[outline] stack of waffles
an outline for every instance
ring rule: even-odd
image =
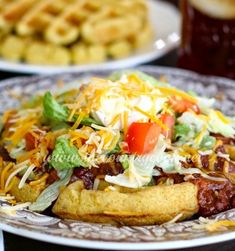
[[[148,10],[146,1],[142,0],[120,0],[116,1],[112,0],[0,0],[0,52],[2,57],[8,60],[15,61],[23,61],[31,64],[50,65],[58,65],[81,64],[98,63],[111,58],[116,59],[126,57],[136,49],[143,47],[152,40],[152,31],[148,16]]]

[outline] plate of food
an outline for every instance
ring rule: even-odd
[[[215,77],[205,77],[188,71],[171,68],[155,67],[142,67],[134,69],[115,72],[107,71],[96,71],[84,73],[71,73],[46,76],[19,78],[2,81],[0,85],[1,114],[0,183],[0,226],[2,230],[43,241],[78,247],[119,250],[157,250],[190,247],[235,239],[235,152],[234,81]]]
[[[179,36],[180,24],[180,15],[177,9],[168,3],[158,0],[127,0],[115,1],[97,0],[69,1],[61,0],[49,1],[22,0],[12,1],[4,0],[0,5],[0,69],[7,71],[13,71],[25,73],[39,73],[37,74],[68,72],[74,72],[87,70],[108,69],[114,69],[124,67],[130,67],[142,63],[153,60],[160,57],[178,46],[180,35]]]

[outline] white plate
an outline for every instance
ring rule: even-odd
[[[117,250],[154,250],[173,249],[191,247],[205,245],[235,239],[235,229],[231,228],[225,231],[209,232],[204,228],[197,228],[203,223],[197,219],[177,223],[167,224],[158,226],[126,227],[128,226],[119,227],[101,224],[95,224],[69,220],[62,220],[55,217],[50,217],[25,210],[22,210],[11,216],[5,214],[0,211],[0,229],[22,236],[52,243],[70,246],[98,249]],[[223,90],[224,99],[217,102],[217,107],[229,115],[235,115],[234,107],[235,101],[235,82],[229,79],[213,77],[207,77],[196,74],[189,71],[171,68],[157,67],[148,67],[136,68],[158,78],[163,75],[174,85],[187,91],[194,90],[200,95],[211,97],[215,96]],[[77,80],[86,79],[92,76],[108,76],[111,71],[92,71],[94,72],[74,73],[70,73],[58,75],[17,78],[6,80],[0,82],[0,114],[5,110],[17,105],[19,101],[13,97],[12,93],[16,93],[23,96],[32,94],[39,90],[52,89],[55,87],[58,80],[65,82],[74,82]],[[232,209],[215,216],[219,220],[230,220],[235,221],[235,209]],[[77,81],[78,84],[83,81]],[[2,204],[0,200],[0,209]]]
[[[180,37],[179,33],[180,29],[180,15],[177,9],[173,6],[163,1],[157,0],[148,0],[149,9],[151,22],[153,25],[155,34],[153,42],[145,48],[137,51],[133,54],[126,58],[118,60],[111,60],[103,63],[97,64],[82,65],[60,66],[33,65],[21,63],[14,63],[0,58],[0,69],[5,71],[9,71],[23,73],[33,73],[42,74],[53,73],[86,71],[91,70],[114,69],[128,67],[130,67],[156,59],[162,56],[171,50],[177,47],[179,43]]]

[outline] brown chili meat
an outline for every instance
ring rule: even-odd
[[[199,214],[203,216],[210,216],[229,209],[235,207],[235,186],[228,181],[220,182],[209,180],[201,177],[194,179],[190,181],[198,186],[198,194],[199,210]]]
[[[106,163],[102,163],[97,167],[92,167],[91,169],[83,168],[75,168],[73,174],[73,175],[70,181],[71,183],[77,181],[75,180],[81,179],[83,182],[86,189],[92,189],[96,176],[101,175],[109,175],[114,176],[124,172],[124,170],[122,166],[119,162],[108,162]]]
[[[47,183],[50,184],[54,183],[55,181],[59,180],[59,176],[57,175],[57,171],[55,169],[52,169],[49,171],[49,175],[47,179]]]
[[[220,140],[224,143],[222,144],[235,145],[235,138],[226,137],[220,134],[216,133],[211,133],[211,136],[215,137],[217,140]]]

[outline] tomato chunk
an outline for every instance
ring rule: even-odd
[[[36,137],[30,132],[27,132],[24,137],[25,138],[26,146],[26,150],[29,151],[33,150],[33,149],[37,148],[37,147],[39,143],[39,142],[38,138],[34,138]]]
[[[200,113],[200,109],[199,109],[198,105],[193,103],[188,100],[184,99],[179,99],[176,97],[172,97],[169,102],[171,107],[172,107],[175,112],[182,113],[189,110],[193,110],[196,114],[198,114]]]
[[[128,129],[126,136],[126,141],[128,145],[128,149],[130,153],[139,154],[141,155],[144,154],[151,152],[154,148],[158,140],[159,136],[161,132],[161,127],[155,123],[149,123],[151,122],[145,123],[137,122],[133,122]]]
[[[160,118],[164,125],[165,124],[167,126],[168,130],[162,129],[162,133],[166,138],[171,139],[172,139],[174,131],[175,119],[176,118],[172,115],[168,113],[163,113],[165,114],[162,114]]]

